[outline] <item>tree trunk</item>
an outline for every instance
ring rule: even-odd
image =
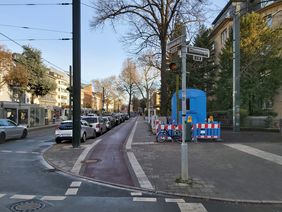
[[[130,90],[129,96],[128,109],[127,111],[129,116],[130,116],[130,109],[131,103],[132,93]]]
[[[166,72],[166,41],[167,40],[163,39],[161,41],[161,103],[160,107],[161,113],[162,116],[166,116],[168,111],[168,104],[167,93]]]

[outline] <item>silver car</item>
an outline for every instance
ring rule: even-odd
[[[98,116],[82,116],[81,119],[86,121],[91,124],[91,126],[95,129],[96,133],[100,135],[106,132],[107,130],[106,124],[102,117]]]
[[[66,120],[68,121],[63,121],[58,127],[55,132],[55,139],[56,143],[60,143],[64,140],[72,140],[73,126],[72,120]],[[94,129],[92,127],[87,121],[81,120],[81,142],[85,142],[87,138],[94,138],[96,137],[96,133]]]
[[[0,143],[4,142],[8,139],[17,138],[24,138],[27,136],[28,132],[27,127],[23,125],[19,125],[12,121],[13,120],[7,119],[0,119]]]

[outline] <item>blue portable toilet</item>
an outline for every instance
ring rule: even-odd
[[[204,91],[197,89],[186,89],[186,98],[187,96],[186,103],[186,110],[187,108],[186,117],[186,121],[188,118],[188,116],[192,116],[192,122],[193,124],[198,123],[205,123],[206,121],[206,94]],[[177,120],[177,110],[176,93],[174,93],[171,100],[172,116],[172,120]],[[179,90],[178,96],[179,100],[179,105],[180,111],[178,111],[179,115],[179,118],[178,123],[182,123],[181,117],[182,111],[181,107],[182,103],[182,90]]]

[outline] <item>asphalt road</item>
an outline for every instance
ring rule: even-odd
[[[27,212],[32,210],[49,212],[47,211],[74,212],[81,211],[85,212],[90,211],[108,212],[109,211],[121,212],[134,211],[138,212],[149,211],[176,212],[180,211],[213,212],[225,211],[232,212],[238,211],[247,212],[253,211],[262,212],[275,212],[282,211],[282,205],[238,204],[204,200],[188,199],[182,199],[178,197],[170,197],[153,194],[135,192],[127,190],[95,183],[79,178],[67,175],[50,167],[45,165],[41,155],[44,150],[54,143],[54,129],[47,129],[31,132],[26,139],[18,140],[12,140],[0,145],[0,212],[17,211],[21,211],[23,208]],[[115,139],[115,133],[120,134],[121,131],[128,132],[130,127],[125,123],[108,134],[108,139]],[[198,209],[191,209],[191,206]],[[109,146],[112,141],[109,140]]]

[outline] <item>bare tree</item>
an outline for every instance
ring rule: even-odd
[[[95,10],[95,15],[90,26],[95,27],[103,25],[107,20],[114,26],[120,20],[124,20],[128,22],[131,27],[133,27],[124,39],[130,44],[135,44],[127,46],[136,46],[136,54],[148,48],[152,48],[162,55],[160,56],[161,64],[161,111],[162,115],[166,115],[167,111],[168,100],[165,94],[167,90],[166,80],[166,54],[167,42],[174,26],[175,21],[181,19],[184,24],[193,23],[200,21],[203,9],[203,0],[97,0],[93,3]]]
[[[150,103],[151,97],[153,92],[157,90],[158,86],[158,80],[160,76],[160,71],[154,67],[153,63],[149,63],[147,62],[152,60],[150,59],[151,55],[150,54],[146,54],[141,56],[138,61],[139,66],[139,75],[136,82],[136,85],[143,99],[146,99],[146,106],[148,110],[150,107]],[[149,114],[149,109],[148,112]]]
[[[130,59],[128,57],[123,64],[123,68],[121,73],[118,78],[117,85],[118,89],[127,93],[129,97],[128,102],[128,113],[130,116],[130,109],[132,97],[134,93],[136,90],[136,86],[135,82],[137,81],[137,72],[135,63]]]
[[[102,97],[102,98],[104,102],[103,103],[106,107],[106,111],[108,111],[109,106],[114,99],[115,94],[114,93],[115,89],[114,85],[115,85],[116,78],[115,76],[111,76],[100,80],[96,79],[97,80],[93,80],[94,88],[95,91],[100,93],[105,96]],[[104,105],[103,106],[104,108]]]

